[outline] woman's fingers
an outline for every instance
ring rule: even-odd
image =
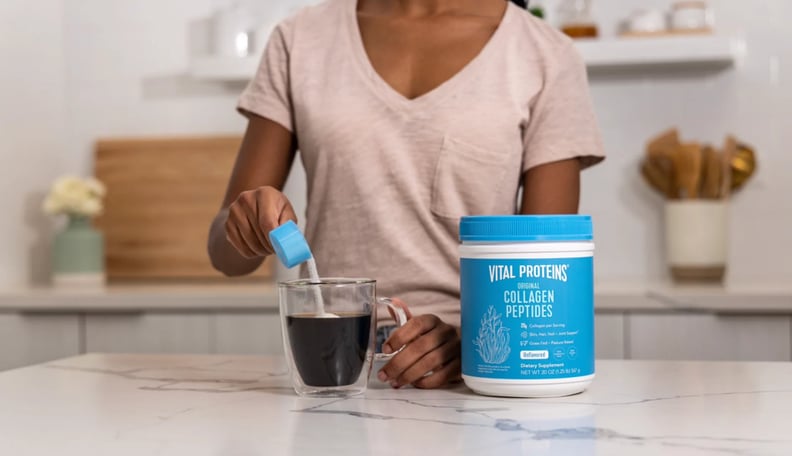
[[[264,256],[274,253],[269,238],[269,232],[288,220],[296,220],[296,215],[288,199],[279,191],[272,187],[262,187],[251,191],[242,192],[229,208],[229,214],[226,223],[226,231],[227,237],[234,247],[244,256],[248,258]]]
[[[296,223],[297,221],[297,217],[292,205],[284,196],[283,198],[285,203],[279,216],[278,221],[278,225],[281,225],[286,222],[290,220]]]
[[[461,379],[461,358],[455,358],[439,369],[433,370],[432,374],[423,377],[412,383],[416,388],[429,389],[438,388]]]
[[[459,357],[460,349],[460,344],[458,340],[452,339],[428,353],[427,353],[408,368],[401,373],[401,375],[392,382],[392,386],[398,387],[416,382],[434,375],[441,370],[446,365],[450,363],[455,359]]]
[[[229,220],[225,223],[226,238],[242,256],[249,259],[258,256],[249,246],[240,232],[239,225],[231,220],[231,216],[229,214]]]
[[[383,353],[389,354],[410,343],[422,335],[430,331],[442,322],[436,315],[422,315],[410,319],[405,325],[398,328],[383,345]]]
[[[383,347],[383,352],[387,353],[396,347],[405,347],[389,361],[378,374],[378,378],[382,381],[390,381],[392,386],[399,387],[417,381],[426,375],[450,363],[460,356],[460,346],[458,334],[455,328],[445,323],[434,315],[423,315],[410,319],[408,323],[394,332]]]

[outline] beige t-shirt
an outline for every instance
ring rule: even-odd
[[[306,236],[323,276],[376,278],[380,295],[402,298],[415,314],[435,313],[450,324],[459,324],[458,222],[462,215],[515,214],[522,172],[532,167],[578,156],[586,167],[603,159],[603,147],[590,100],[584,64],[568,38],[510,2],[501,24],[479,55],[451,79],[423,96],[410,100],[396,92],[377,74],[366,55],[357,24],[355,0],[330,0],[301,10],[275,28],[256,75],[240,98],[238,110],[268,118],[296,133],[308,182]]]

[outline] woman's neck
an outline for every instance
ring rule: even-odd
[[[498,16],[502,12],[503,4],[506,0],[358,0],[358,11],[375,14],[413,16],[411,17],[430,16],[455,13],[460,14],[487,15],[491,12]]]

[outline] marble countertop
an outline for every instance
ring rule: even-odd
[[[306,399],[297,397],[289,387],[282,359],[275,357],[144,355],[88,355],[0,373],[0,440],[3,455],[188,455],[192,456],[317,455],[482,455],[703,455],[792,455],[792,363],[736,363],[600,361],[596,379],[589,392],[566,398],[534,400],[491,398],[475,395],[462,385],[446,390],[389,389],[377,383],[363,396],[345,399]]]
[[[0,291],[0,312],[85,312],[196,312],[207,311],[276,313],[278,307],[277,286],[272,283],[229,285],[113,285],[97,290],[62,290],[44,287]],[[726,287],[707,285],[638,284],[598,283],[594,294],[597,312],[681,312],[729,314],[773,314],[792,315],[792,288],[785,286]]]

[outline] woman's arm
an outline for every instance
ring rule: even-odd
[[[247,129],[233,171],[221,209],[211,224],[208,243],[208,251],[213,267],[228,276],[237,276],[251,273],[261,265],[264,256],[272,252],[267,236],[269,231],[288,219],[297,219],[290,204],[281,191],[287,178],[296,153],[296,141],[293,134],[281,125],[268,119],[251,115]]]
[[[578,158],[573,158],[534,167],[524,173],[523,182],[523,195],[520,213],[525,214],[576,214],[578,210],[580,193],[580,163]]]

